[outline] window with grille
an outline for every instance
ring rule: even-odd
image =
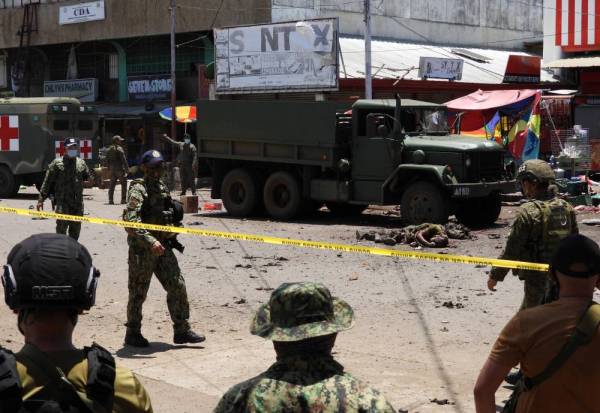
[[[116,54],[110,54],[109,57],[109,78],[112,79],[118,79],[119,75],[119,64],[118,54],[114,53]]]
[[[0,88],[4,88],[8,86],[7,81],[7,62],[6,55],[4,55],[0,54]]]

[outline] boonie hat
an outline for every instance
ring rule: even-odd
[[[163,162],[164,162],[164,159],[162,155],[159,151],[155,150],[150,150],[145,152],[142,156],[141,161],[142,164],[152,168],[157,166]]]
[[[330,292],[323,284],[310,282],[301,283],[285,283],[274,290],[268,303],[262,305],[257,311],[251,325],[251,334],[275,341],[293,342],[331,334],[352,328],[354,321],[354,313],[349,304],[338,298],[332,297]]]
[[[66,138],[64,141],[64,146],[65,148],[71,146],[78,146],[78,141],[74,138]]]
[[[72,238],[63,234],[38,234],[25,239],[11,249],[2,276],[6,304],[13,310],[19,310],[25,308],[72,308],[87,310],[94,304],[97,280],[101,273],[92,266],[92,259],[87,249]]]
[[[551,269],[567,276],[578,278],[588,278],[600,274],[600,248],[597,243],[589,238],[579,234],[575,234],[566,237],[560,241],[554,254],[551,263]],[[587,269],[583,271],[572,271],[571,267],[576,264],[581,264]]]

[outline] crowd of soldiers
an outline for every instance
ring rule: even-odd
[[[600,307],[592,302],[595,288],[600,288],[600,249],[595,242],[579,234],[573,207],[556,197],[550,188],[555,174],[544,161],[526,161],[519,170],[517,178],[528,201],[520,207],[500,258],[550,264],[550,272],[512,270],[524,283],[523,305],[502,331],[478,377],[474,392],[477,413],[496,413],[495,392],[505,378],[516,385],[504,412],[600,412],[594,390],[600,382],[600,335],[596,332],[600,319]],[[152,412],[150,397],[132,372],[115,365],[112,355],[97,344],[82,350],[74,347],[71,337],[80,313],[92,307],[99,275],[86,248],[77,242],[81,224],[58,220],[55,234],[34,235],[15,246],[9,254],[2,278],[7,305],[18,314],[17,325],[27,344],[16,354],[0,349],[0,411],[95,412]],[[334,297],[322,283],[285,283],[272,292],[269,302],[260,306],[253,317],[250,333],[272,341],[277,361],[262,374],[232,387],[220,400],[215,412],[395,412],[390,403],[376,390],[346,372],[331,354],[338,333],[353,327],[354,313],[347,301]],[[174,326],[174,343],[201,343],[206,337],[191,330],[186,287],[173,249],[182,248],[172,233],[131,229],[127,231],[129,275],[125,345],[147,347],[149,342],[141,333],[143,305],[153,273],[167,292],[167,305]],[[151,149],[141,157],[142,178],[133,180],[127,192],[124,221],[166,225],[181,225],[182,211],[162,180],[165,162],[161,153]],[[77,156],[76,142],[66,140],[66,156],[51,163],[39,195],[38,210],[49,195],[54,194],[57,212],[83,215],[82,183],[88,176],[87,166]],[[116,180],[128,174],[116,136],[110,162]],[[493,267],[488,276],[487,287],[494,292],[509,270]],[[435,243],[441,229],[419,228],[414,239]],[[196,174],[193,166],[182,168],[182,192],[196,189],[189,179]],[[195,147],[188,142],[180,144],[165,136],[167,140],[195,157]],[[516,377],[506,376],[515,365],[521,365]],[[115,190],[111,183],[109,202]]]

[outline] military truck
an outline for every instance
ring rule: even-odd
[[[0,197],[8,197],[16,195],[21,185],[32,185],[41,186],[48,164],[54,159],[64,154],[63,140],[71,136],[80,140],[80,157],[92,166],[96,156],[93,146],[94,137],[98,131],[98,116],[95,107],[81,104],[78,99],[54,97],[52,98],[14,98],[0,99]]]
[[[236,100],[198,101],[197,133],[199,157],[210,165],[213,182],[212,198],[221,198],[229,214],[244,217],[265,211],[277,220],[288,220],[325,205],[333,213],[340,215],[359,214],[369,205],[400,205],[401,216],[408,223],[445,223],[452,213],[462,222],[473,227],[482,227],[495,222],[501,210],[500,192],[514,191],[515,182],[504,167],[504,149],[494,142],[457,135],[449,135],[445,107],[437,104],[399,98],[388,100],[359,100],[352,104],[333,102],[240,101]]]

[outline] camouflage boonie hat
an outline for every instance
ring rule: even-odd
[[[520,166],[518,170],[517,179],[520,180],[527,179],[536,180],[540,182],[550,182],[555,180],[555,174],[549,164],[542,160],[536,159],[534,160],[529,160],[525,162]]]
[[[252,334],[274,341],[292,342],[331,334],[352,328],[354,321],[354,314],[352,308],[343,300],[332,297],[329,290],[321,283],[304,282],[302,283],[284,283],[273,292],[268,303],[262,305],[255,314],[250,330]]]

